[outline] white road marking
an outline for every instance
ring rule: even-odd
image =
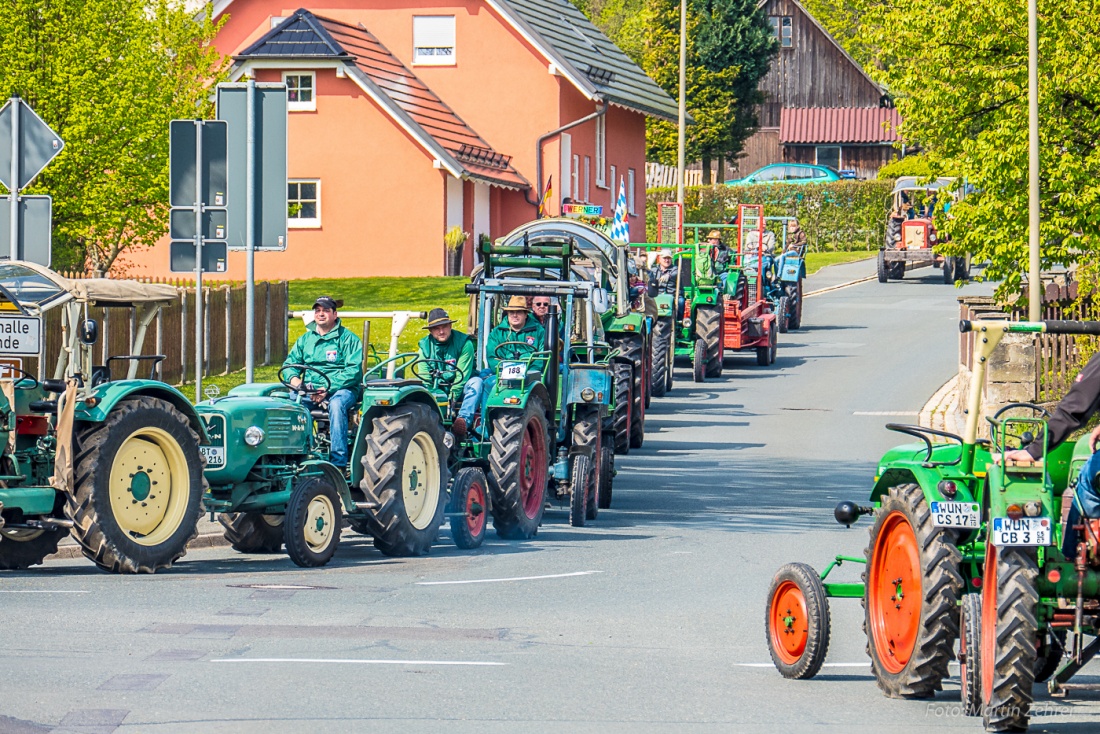
[[[822,667],[838,667],[842,668],[855,667],[868,667],[871,663],[870,662],[854,663],[824,663]],[[743,664],[734,664],[738,667],[765,668],[770,668],[775,666],[771,663],[745,663]]]
[[[919,410],[905,411],[856,411],[851,414],[854,416],[902,416],[919,415],[921,411]]]
[[[89,591],[83,590],[6,590],[0,589],[0,593],[13,593],[36,594],[82,594],[89,593]]]
[[[454,585],[467,584],[494,583],[518,581],[550,579],[583,576],[601,573],[603,571],[581,571],[569,573],[546,575],[489,579],[417,582],[417,585]]]
[[[234,659],[212,659],[211,663],[289,663],[354,664],[379,665],[443,666],[478,666],[482,667],[495,666],[505,666],[509,663],[478,661],[448,661],[414,660],[366,659],[332,659],[310,658],[238,658]]]
[[[807,298],[852,286],[865,282],[876,279],[878,275],[872,275],[849,282],[819,289],[803,294],[803,298]]]

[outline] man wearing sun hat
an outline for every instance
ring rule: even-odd
[[[458,441],[463,439],[479,405],[483,382],[480,376],[473,374],[476,358],[476,345],[466,334],[453,329],[454,320],[450,319],[448,314],[443,308],[434,308],[429,312],[427,324],[424,328],[430,333],[419,341],[419,354],[421,358],[430,362],[428,369],[442,369],[443,363],[448,366],[441,378],[442,385],[451,384],[449,395],[452,403],[461,400],[457,417],[450,428]]]
[[[326,401],[330,419],[330,460],[333,465],[343,468],[348,464],[347,437],[348,412],[358,399],[362,384],[363,345],[359,338],[341,324],[337,310],[341,303],[328,296],[318,297],[313,306],[314,320],[306,326],[306,331],[295,343],[283,364],[284,368],[295,363],[311,367],[325,375],[329,381],[327,389],[313,393],[302,401],[309,409],[322,406]],[[310,372],[300,371],[288,380],[294,388],[310,380]],[[284,376],[289,373],[281,371]]]
[[[490,333],[487,340],[486,355],[489,369],[494,372],[502,359],[521,359],[532,353],[546,349],[546,331],[540,322],[528,310],[523,296],[512,296],[503,308],[505,317]]]

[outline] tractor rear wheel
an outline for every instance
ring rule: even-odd
[[[800,328],[802,319],[803,307],[803,279],[799,278],[796,286],[788,288],[793,292],[788,294],[788,299],[794,303],[794,307],[792,308],[788,326],[789,330],[796,330]]]
[[[776,311],[777,316],[776,321],[779,333],[788,333],[789,325],[791,319],[790,308],[790,300],[785,296],[781,296],[778,300]]]
[[[586,454],[574,454],[570,459],[570,525],[576,527],[583,527],[587,519],[587,505],[592,483],[591,470],[591,458]]]
[[[463,549],[473,549],[479,547],[483,541],[487,524],[486,520],[488,508],[487,497],[487,480],[482,470],[475,467],[464,467],[456,473],[451,489],[450,525],[454,541],[457,547]]]
[[[883,497],[870,533],[864,582],[865,632],[874,675],[881,690],[891,698],[924,698],[941,689],[959,630],[957,604],[964,585],[959,568],[961,557],[950,530],[933,526],[930,509],[918,484],[892,486]]]
[[[611,435],[605,432],[602,441],[602,448],[598,468],[596,495],[598,509],[607,509],[611,507],[612,499],[614,471],[614,451],[612,450]]]
[[[889,269],[885,259],[885,255],[883,251],[880,251],[877,260],[877,274],[878,282],[885,283],[889,280]]]
[[[46,557],[56,552],[59,542],[67,535],[67,531],[59,530],[25,529],[20,528],[0,529],[0,570],[20,570],[42,563]]]
[[[614,451],[619,454],[628,454],[631,447],[632,403],[633,369],[630,364],[623,362],[613,362],[613,375],[615,395],[615,405],[613,414],[614,442]]]
[[[830,614],[824,587],[819,576],[810,566],[800,563],[789,563],[780,568],[773,579],[768,594],[768,603],[765,616],[766,639],[773,664],[786,679],[811,679],[821,668],[828,650],[830,638]]]
[[[224,529],[223,535],[234,550],[243,553],[276,553],[281,550],[283,542],[283,531],[284,517],[280,515],[267,515],[256,512],[247,513],[219,513],[218,520]]]
[[[774,363],[777,353],[777,330],[773,328],[769,330],[768,345],[756,348],[757,364],[760,366],[769,366]]]
[[[66,499],[65,513],[74,523],[72,531],[84,554],[103,570],[120,573],[151,573],[170,566],[185,554],[187,543],[196,536],[206,486],[197,435],[185,415],[164,399],[138,396],[120,401],[103,422],[76,424],[73,439],[74,491]]]
[[[644,426],[646,402],[645,394],[648,389],[648,373],[644,339],[642,335],[614,339],[613,345],[619,348],[623,356],[631,360],[633,367],[631,393],[630,424],[629,431],[629,448],[640,448],[644,440]]]
[[[706,349],[705,362],[705,376],[711,378],[721,376],[723,369],[723,311],[720,297],[719,302],[715,307],[697,307],[696,312],[697,317],[696,326],[697,341],[702,340],[705,344]]]
[[[900,280],[904,279],[906,270],[906,265],[904,261],[892,263],[890,266],[890,278],[896,280]]]
[[[966,716],[978,716],[982,714],[981,679],[981,602],[982,598],[980,594],[965,594],[961,605],[959,641],[960,689],[963,711]]]
[[[507,539],[528,539],[535,536],[543,516],[549,465],[548,432],[544,405],[538,396],[531,395],[524,411],[499,411],[492,419],[489,486],[492,494],[492,516],[497,535]]]
[[[304,568],[324,566],[331,560],[338,546],[341,532],[343,508],[338,492],[327,477],[311,476],[300,480],[295,484],[286,508],[283,526],[287,554],[296,565]]]
[[[982,588],[981,657],[981,681],[984,725],[987,731],[1021,731],[1027,729],[1033,696],[1032,689],[1035,682],[1038,593],[1037,587],[1038,569],[1035,548],[1013,547],[999,548],[991,543],[987,545]]]
[[[694,353],[692,366],[693,370],[693,378],[694,382],[701,383],[705,381],[706,375],[706,345],[701,339],[697,339],[694,343]]]
[[[666,393],[668,384],[668,373],[672,368],[672,350],[671,346],[672,334],[672,325],[668,319],[658,319],[655,324],[652,336],[652,369],[650,377],[652,394],[657,397],[661,397]]]
[[[366,449],[362,458],[363,476],[360,486],[368,503],[375,505],[367,513],[364,524],[379,551],[388,556],[418,556],[428,553],[444,519],[445,491],[449,477],[443,431],[438,411],[419,403],[405,403],[374,419],[371,433],[366,438]]]
[[[602,444],[601,421],[598,411],[591,408],[578,408],[573,424],[570,453],[574,459],[580,455],[586,456],[588,460],[582,479],[578,481],[575,461],[571,466],[571,507],[570,521],[573,526],[583,526],[585,520],[595,519],[598,508],[598,500],[597,495],[599,479],[597,472],[600,458],[606,449]],[[584,516],[577,522],[578,513]],[[583,492],[583,497],[578,497],[578,492]]]

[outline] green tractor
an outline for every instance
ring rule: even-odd
[[[42,562],[71,531],[83,553],[101,569],[118,573],[150,573],[166,568],[185,554],[187,542],[195,536],[205,485],[200,445],[206,442],[205,429],[192,405],[179,391],[159,381],[135,378],[142,363],[154,368],[165,356],[140,354],[144,338],[159,309],[177,298],[175,287],[105,279],[69,280],[46,268],[19,261],[0,264],[0,346],[9,379],[0,380],[0,429],[3,433],[0,478],[0,570],[22,569]],[[88,308],[127,309],[132,336],[128,354],[112,355],[95,364],[100,325],[88,317]],[[51,379],[45,379],[44,320],[54,309],[61,312],[60,354]],[[38,358],[37,376],[23,369],[20,355]],[[113,379],[114,372],[126,374],[123,379]]]
[[[865,557],[837,556],[820,575],[804,563],[787,564],[777,572],[768,595],[766,637],[775,667],[787,678],[809,678],[819,672],[831,637],[827,597],[863,599],[868,650],[879,687],[890,697],[928,697],[941,688],[958,638],[962,703],[967,715],[983,715],[987,731],[1017,731],[1027,728],[1034,684],[1049,679],[1051,693],[1064,695],[1068,680],[1100,649],[1100,522],[1066,520],[1084,487],[1095,487],[1095,476],[1067,492],[1072,474],[1080,474],[1089,455],[1088,438],[1047,451],[1044,408],[1030,403],[1008,404],[991,418],[991,440],[977,438],[986,367],[995,347],[1007,333],[1100,334],[1100,322],[1026,322],[985,320],[961,323],[962,332],[975,332],[974,363],[964,436],[921,427],[891,424],[886,427],[921,440],[889,451],[880,462],[869,507],[842,501],[834,512],[839,523],[851,526],[862,514],[875,516]],[[1027,446],[1037,440],[1044,442],[1041,462],[1005,465],[999,457],[1006,451]],[[861,583],[826,583],[834,568],[850,563],[866,564]],[[1076,530],[1079,543],[1066,543],[1067,535]],[[1007,414],[1020,408],[1032,413],[1022,417]]]

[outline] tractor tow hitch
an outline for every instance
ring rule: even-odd
[[[842,501],[836,507],[834,511],[834,516],[837,522],[850,528],[851,524],[855,523],[863,515],[870,515],[874,513],[874,508],[861,506],[851,501]]]

